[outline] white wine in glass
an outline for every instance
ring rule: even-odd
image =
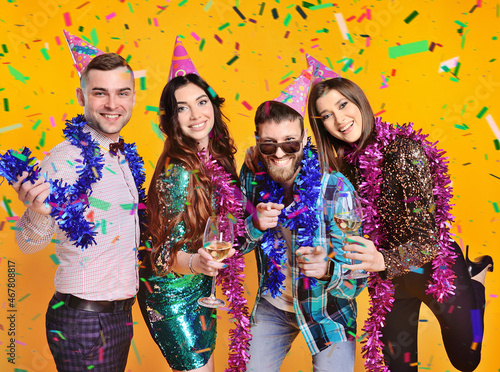
[[[203,242],[204,249],[210,254],[215,261],[220,262],[227,257],[233,245],[234,239],[233,224],[226,216],[211,216],[207,221],[204,233]],[[197,301],[199,305],[210,308],[217,308],[226,305],[225,301],[217,298],[215,296],[216,274],[212,278],[212,288],[210,296],[201,298]]]
[[[360,201],[356,191],[346,190],[337,190],[334,195],[334,221],[337,226],[343,233],[343,243],[346,244],[346,239],[349,233],[354,233],[361,227],[362,219],[362,209]],[[354,279],[367,277],[369,274],[364,270],[351,270],[342,277],[346,279]],[[356,264],[355,260],[351,260],[352,264]]]

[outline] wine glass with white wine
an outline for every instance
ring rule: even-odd
[[[234,237],[233,224],[230,219],[224,216],[210,216],[207,221],[204,233],[203,242],[203,247],[212,257],[215,261],[220,262],[227,257],[233,245]],[[225,301],[217,298],[215,296],[216,275],[214,275],[212,281],[212,288],[210,296],[201,298],[197,301],[199,305],[210,308],[217,308],[226,305]]]
[[[348,236],[348,233],[354,233],[361,227],[362,219],[362,209],[360,201],[356,191],[348,190],[337,190],[334,195],[334,220],[338,228],[342,231],[343,235],[342,241],[344,245],[347,244],[346,240]],[[348,279],[354,279],[367,277],[369,274],[364,270],[352,270],[343,275],[343,278]],[[352,264],[359,263],[359,261],[351,260]]]

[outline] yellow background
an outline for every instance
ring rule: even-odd
[[[275,1],[135,0],[131,1],[3,0],[1,4],[0,28],[0,147],[2,151],[29,146],[39,159],[62,139],[63,117],[71,117],[82,111],[74,99],[78,81],[62,32],[63,28],[76,35],[91,38],[100,50],[115,52],[120,49],[136,71],[146,70],[146,90],[141,90],[137,80],[137,101],[132,120],[122,133],[127,141],[136,141],[140,154],[145,158],[148,182],[163,144],[152,128],[158,117],[147,106],[157,107],[161,90],[166,83],[175,36],[179,34],[185,37],[184,43],[199,72],[226,101],[225,112],[230,119],[230,129],[239,149],[237,159],[241,165],[245,149],[254,143],[252,118],[256,107],[264,100],[275,98],[288,83],[279,83],[288,77],[296,77],[306,65],[304,52],[308,52],[338,72],[345,66],[344,57],[353,59],[353,67],[341,74],[357,82],[366,92],[376,113],[383,111],[384,120],[401,123],[412,121],[448,152],[453,183],[456,221],[453,229],[461,243],[471,245],[472,255],[491,254],[500,262],[498,229],[500,217],[498,210],[500,183],[499,151],[494,148],[495,136],[484,117],[489,114],[500,124],[498,105],[500,81],[499,56],[500,5],[498,1],[337,1],[338,5],[312,10],[303,2]],[[17,272],[17,357],[15,366],[7,363],[7,288],[0,289],[0,370],[55,371],[45,338],[44,316],[47,304],[54,290],[53,279],[56,266],[49,256],[54,253],[53,245],[30,257],[21,254],[14,241],[13,226],[2,201],[0,241],[0,283],[7,283],[7,261],[14,261]],[[487,277],[486,327],[482,362],[477,371],[492,371],[500,368],[498,353],[500,284],[496,272]],[[169,369],[159,350],[150,337],[136,305],[134,309],[135,333],[127,367],[127,371],[160,371]],[[421,370],[452,371],[443,348],[438,324],[430,312],[422,308],[419,339]],[[303,338],[299,335],[283,365],[282,371],[310,371],[312,363]],[[388,47],[422,41],[441,44],[430,51],[389,59]],[[219,334],[215,355],[217,371],[223,371],[227,358],[227,334],[230,324],[220,311]],[[253,255],[247,255],[246,286],[249,303],[253,304],[256,287],[256,269]],[[5,182],[0,188],[0,196],[6,199],[16,215],[22,215],[23,207],[10,187]],[[438,72],[440,63],[459,56],[460,67],[454,82],[452,72]],[[368,294],[365,290],[359,298],[359,317],[358,336],[366,314]],[[342,13],[347,25],[352,41],[343,39],[334,13]],[[16,80],[9,70],[9,65],[27,79]],[[363,370],[358,344],[357,372]],[[414,11],[419,13],[409,24],[404,21]],[[482,118],[476,118],[483,107],[489,109]],[[297,5],[308,15],[304,20],[297,10]],[[244,16],[244,20],[233,10],[235,5]],[[359,18],[369,10],[372,18]],[[273,19],[272,8],[277,10],[278,18]],[[231,64],[227,64],[235,55],[239,58]],[[244,100],[254,109],[245,109]],[[66,12],[72,24],[66,25]],[[5,130],[18,123],[18,129]],[[369,47],[365,36],[370,35]]]

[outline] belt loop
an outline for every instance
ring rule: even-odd
[[[69,306],[72,296],[71,294],[67,294],[65,300],[65,305],[69,307]]]

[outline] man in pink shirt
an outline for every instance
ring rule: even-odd
[[[60,262],[55,277],[55,293],[49,304],[46,316],[47,339],[59,371],[124,371],[133,332],[131,310],[138,288],[137,253],[140,236],[140,223],[137,211],[142,191],[140,186],[144,180],[142,159],[135,152],[135,145],[125,144],[120,138],[120,132],[130,119],[135,101],[135,89],[132,69],[122,57],[113,53],[99,55],[92,59],[82,74],[77,94],[78,103],[84,107],[84,114],[70,120],[64,132],[66,140],[55,146],[40,164],[40,176],[35,183],[23,182],[29,174],[24,173],[13,186],[27,208],[17,224],[16,239],[21,250],[28,254],[40,251],[50,243],[55,232],[55,250]],[[46,180],[59,179],[70,186],[62,196],[63,206],[45,203],[50,194],[58,191]],[[79,215],[68,218],[64,214],[75,202],[88,204]],[[79,231],[86,223],[90,228],[91,243],[84,243]]]

